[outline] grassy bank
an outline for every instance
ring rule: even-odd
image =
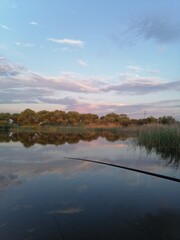
[[[17,133],[49,133],[75,133],[82,132],[82,133],[86,131],[86,128],[85,128],[81,126],[47,126],[43,127],[35,125],[36,126],[23,126],[13,127],[11,130],[12,132]]]
[[[127,127],[119,126],[112,126],[100,125],[102,126],[97,125],[85,126],[81,125],[77,126],[46,126],[42,127],[38,125],[34,125],[18,126],[12,127],[11,130],[13,132],[47,132],[52,133],[50,132],[61,133],[67,132],[69,133],[73,132],[77,132],[81,133],[87,131],[99,131],[99,132],[108,130],[120,134],[124,132],[129,133],[136,134],[137,137],[138,135],[139,140],[145,142],[149,142],[149,144],[155,144],[159,146],[170,145],[170,144],[174,146],[178,147],[180,143],[179,141],[180,133],[180,125],[178,124],[169,125],[155,124],[149,124],[145,125],[136,126],[138,125],[132,125]]]
[[[108,126],[104,125],[98,126],[100,125],[80,126],[45,126],[43,127],[35,125],[34,126],[30,125],[25,125],[27,126],[16,126],[11,128],[11,131],[15,133],[21,132],[26,133],[40,132],[49,133],[80,133],[92,131],[102,132],[105,131],[110,131],[116,133],[116,134],[127,133],[137,134],[138,133],[140,128],[137,126],[122,127],[120,126]]]

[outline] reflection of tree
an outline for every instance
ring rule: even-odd
[[[107,141],[111,141],[112,142],[120,140],[124,140],[128,138],[128,136],[126,135],[119,136],[119,134],[114,132],[106,131],[99,131],[101,132],[90,130],[92,131],[88,131],[80,133],[41,133],[33,133],[35,132],[29,133],[18,132],[20,133],[14,133],[11,135],[6,134],[0,135],[0,142],[7,142],[11,141],[16,142],[20,141],[26,147],[30,147],[34,145],[35,144],[47,145],[48,144],[57,145],[61,145],[66,143],[73,144],[78,143],[80,140],[85,141],[90,141],[98,139],[100,137],[106,138]]]
[[[10,142],[11,140],[11,139],[8,133],[6,132],[7,133],[4,132],[2,133],[0,133],[0,142]]]
[[[107,141],[112,142],[114,142],[120,140],[126,140],[129,136],[130,138],[130,134],[124,133],[119,134],[118,132],[114,131],[105,131],[101,133],[101,137],[104,137]]]
[[[127,221],[126,224],[127,224],[125,228],[124,238],[121,239],[145,240],[143,239],[150,240],[179,240],[180,238],[180,214],[176,213],[172,211],[161,211],[156,214],[146,214],[144,217],[140,218],[133,218],[132,221]]]

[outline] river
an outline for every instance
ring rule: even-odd
[[[134,138],[127,136],[118,136],[111,134],[72,134],[68,135],[54,134],[23,134],[15,135],[11,134],[0,134],[0,240],[54,240],[58,239],[75,240],[91,240],[101,239],[105,240],[134,239],[142,240],[167,239],[175,240],[180,238],[180,190],[179,183],[139,173],[117,168],[84,161],[68,159],[64,157],[82,158],[107,162],[178,178],[180,178],[180,167],[154,151],[150,152],[136,144]]]

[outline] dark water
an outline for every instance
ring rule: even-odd
[[[163,159],[154,152],[148,154],[145,148],[136,146],[133,139],[126,136],[119,136],[111,134],[67,134],[63,135],[57,134],[46,135],[38,134],[0,135],[0,239],[5,240],[54,240],[58,239],[75,240],[91,240],[102,239],[106,240],[133,239],[143,240],[148,239],[169,240],[180,239],[180,187],[179,183],[107,166],[86,162],[66,159],[63,157],[76,157],[99,160],[136,168],[180,178],[180,167],[167,159]]]

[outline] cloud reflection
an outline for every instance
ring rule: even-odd
[[[52,214],[75,214],[79,213],[83,211],[83,209],[79,207],[66,207],[68,208],[59,209],[46,212],[51,215]]]

